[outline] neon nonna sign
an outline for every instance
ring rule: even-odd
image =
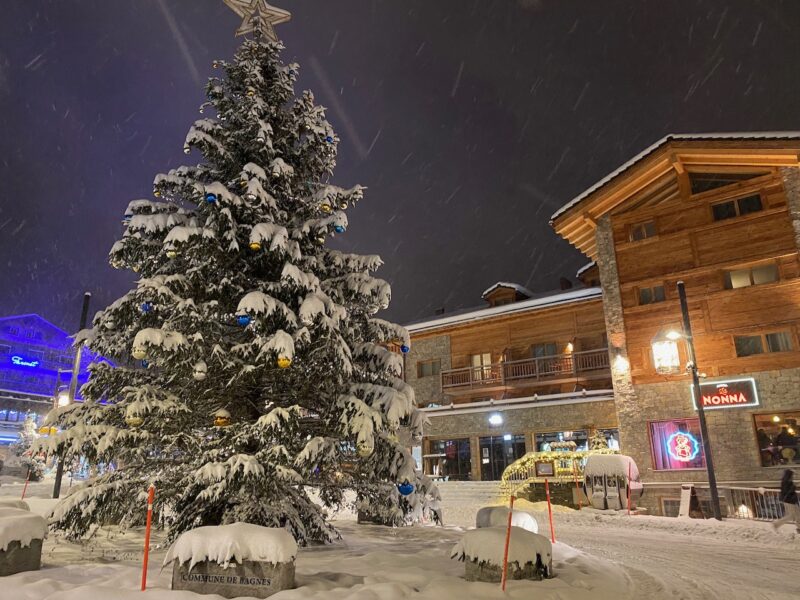
[[[700,445],[697,439],[690,433],[681,431],[677,431],[670,435],[666,443],[668,453],[674,459],[680,462],[690,462],[696,458],[699,452]]]
[[[39,366],[40,361],[36,360],[28,360],[18,355],[13,355],[11,359],[12,364],[19,366],[27,367],[32,368]]]

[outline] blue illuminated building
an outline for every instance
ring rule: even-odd
[[[72,346],[72,337],[62,330],[38,315],[30,314],[0,318],[0,446],[6,446],[17,439],[17,433],[28,415],[32,416],[38,424],[54,405],[54,400],[59,390],[68,388],[72,369],[74,353]],[[88,377],[88,367],[91,362],[105,359],[83,349],[78,379],[78,390]],[[76,399],[81,399],[79,390]]]

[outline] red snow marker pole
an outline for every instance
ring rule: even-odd
[[[578,498],[579,510],[582,509],[582,503],[581,492],[578,481],[577,472],[577,462],[573,459],[573,471],[576,488],[577,498]]]
[[[148,491],[146,528],[145,535],[144,549],[143,566],[141,584],[141,591],[146,590],[148,560],[149,556],[150,536],[152,520],[152,514],[154,501],[155,487],[152,483]]]
[[[26,493],[31,473],[31,468],[29,467],[26,478],[24,486],[22,493],[21,500],[24,500]]]
[[[627,513],[629,517],[631,513],[631,464],[629,461],[628,468],[627,494]]]
[[[549,519],[551,534],[551,542],[554,543],[556,542],[554,528],[553,523],[552,508],[550,495],[549,488],[549,484],[548,479],[545,478],[545,484],[546,496],[548,507]]]
[[[511,494],[510,499],[509,512],[507,526],[507,530],[504,551],[503,566],[501,584],[501,589],[504,593],[506,587],[508,564],[508,555],[510,540],[512,523],[513,507],[515,497]]]

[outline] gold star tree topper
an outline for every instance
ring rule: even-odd
[[[272,41],[277,43],[278,39],[273,26],[287,22],[292,18],[290,12],[270,5],[266,0],[223,0],[236,14],[243,18],[243,22],[236,32],[237,36],[244,35],[252,32],[258,31]]]

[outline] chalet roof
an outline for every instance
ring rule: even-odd
[[[727,140],[800,140],[800,131],[777,131],[775,132],[746,132],[710,133],[668,134],[636,155],[564,205],[551,216],[551,223],[560,216],[624,173],[638,163],[672,141],[704,141]]]
[[[593,260],[588,263],[582,267],[577,271],[575,276],[579,279],[583,273],[596,266],[597,262]]]
[[[524,286],[515,283],[507,282],[497,282],[483,292],[481,297],[485,298],[494,291],[499,288],[506,288],[513,289],[517,292],[529,298],[533,297],[536,295]]]
[[[556,306],[599,299],[603,296],[601,289],[597,287],[591,287],[543,293],[535,295],[530,299],[495,307],[480,309],[470,309],[452,314],[410,323],[405,326],[410,333],[419,333],[449,326],[490,318],[518,313],[547,309]]]

